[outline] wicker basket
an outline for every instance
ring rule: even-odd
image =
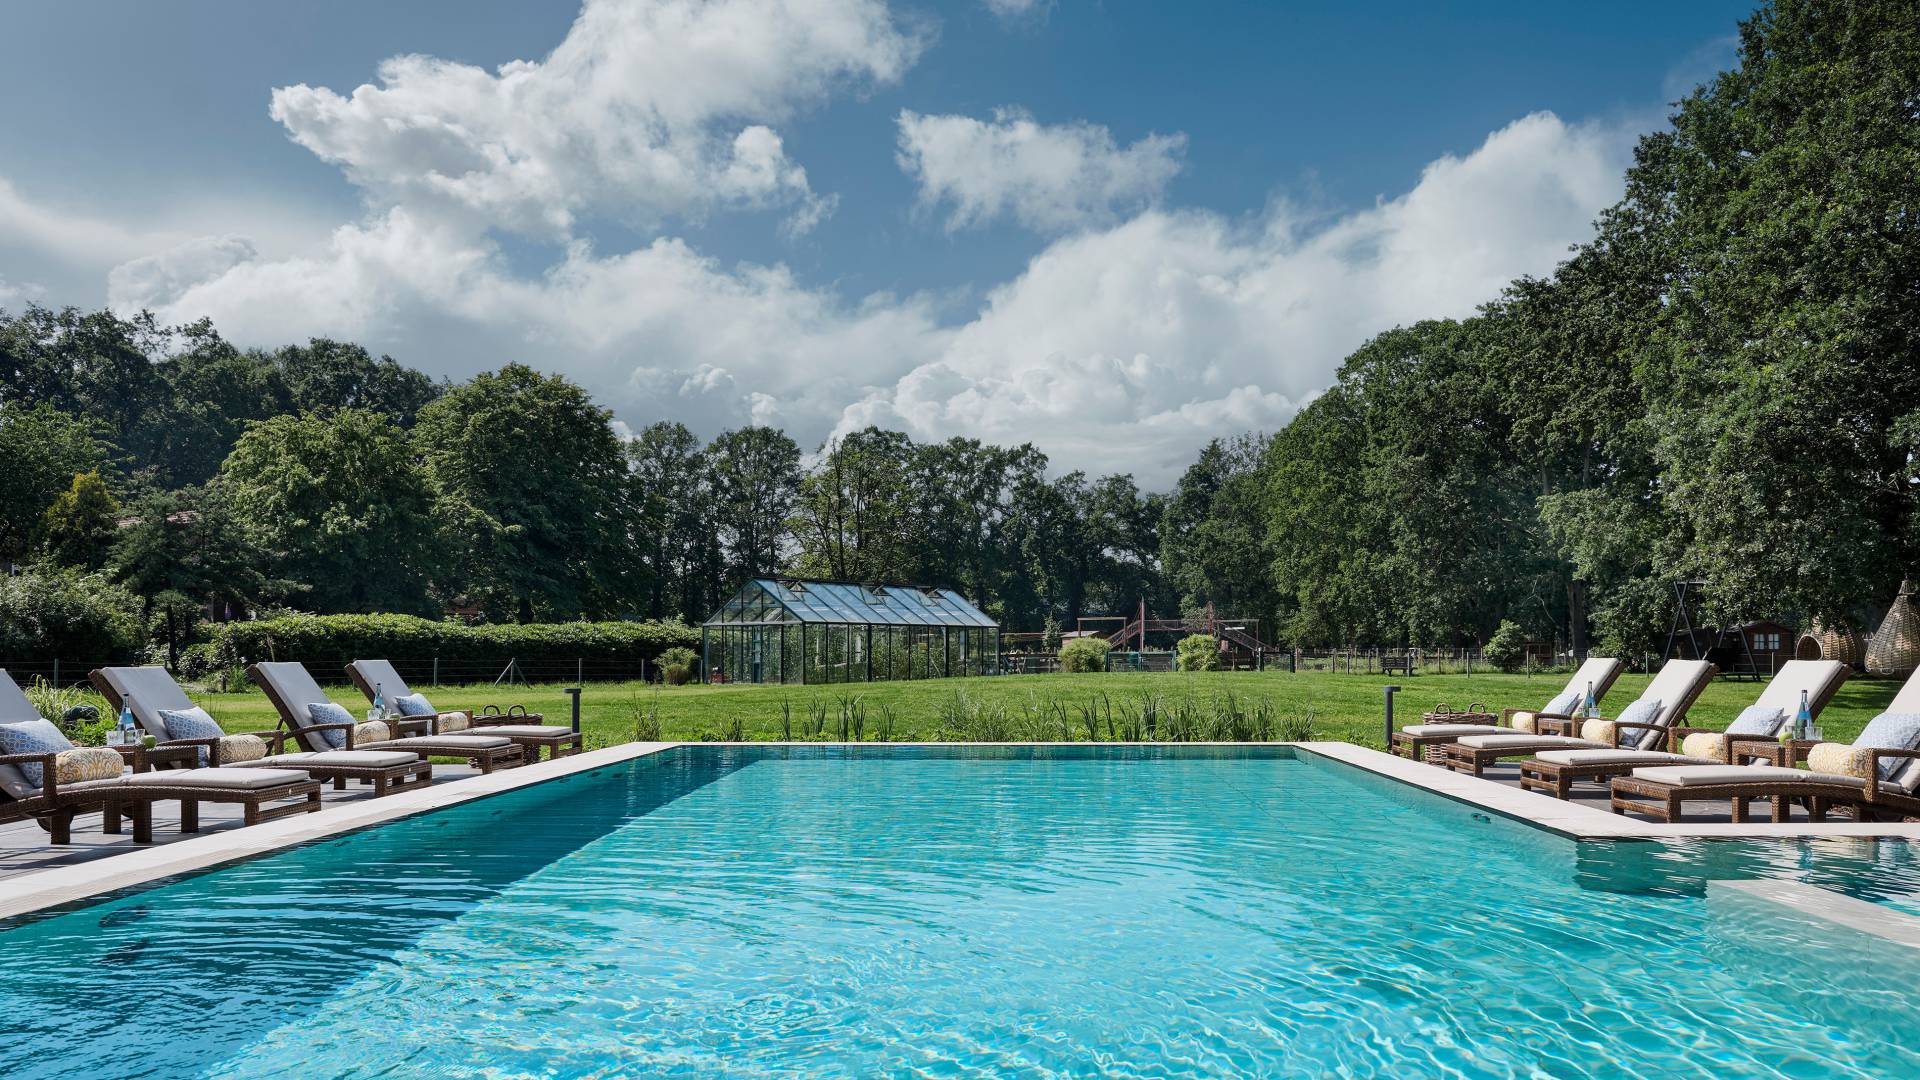
[[[1865,658],[1868,672],[1876,675],[1905,676],[1920,666],[1920,608],[1916,608],[1911,580],[1903,580],[1900,589],[1880,627],[1868,644]]]
[[[1796,647],[1795,658],[1805,660],[1835,660],[1857,669],[1863,665],[1867,649],[1866,639],[1853,627],[1830,627],[1816,620],[1805,634],[1800,637]]]

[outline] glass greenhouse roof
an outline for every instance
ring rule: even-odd
[[[783,623],[821,623],[994,628],[997,623],[960,595],[950,590],[928,587],[866,584],[785,578],[760,578],[746,583],[704,626]]]

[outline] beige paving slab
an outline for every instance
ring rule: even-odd
[[[678,744],[660,742],[625,744],[372,799],[332,804],[315,813],[298,815],[243,828],[197,836],[166,845],[132,849],[108,858],[45,869],[0,881],[0,919],[15,917],[50,907],[274,851],[337,834],[406,817],[671,749]]]
[[[1849,837],[1920,840],[1920,823],[1866,823],[1847,821],[1748,822],[1741,823],[1706,821],[1670,823],[1654,822],[1586,805],[1577,799],[1565,801],[1486,778],[1479,778],[1353,744],[1330,742],[1289,743],[1299,749],[1448,797],[1528,822],[1575,839],[1591,840],[1770,839]]]

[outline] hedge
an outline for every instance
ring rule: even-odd
[[[217,625],[213,631],[214,660],[221,665],[244,664],[271,659],[306,661],[365,658],[501,663],[515,658],[525,663],[582,661],[601,664],[627,664],[656,658],[663,649],[699,645],[699,630],[677,621],[467,625],[396,614],[369,615],[299,615]]]
[[[125,662],[135,658],[146,639],[138,601],[130,592],[110,582],[104,574],[84,574],[72,569],[34,567],[16,576],[0,575],[0,662],[18,662],[64,660],[72,662]]]

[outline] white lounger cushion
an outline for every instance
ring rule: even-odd
[[[375,745],[381,749],[402,749],[415,746],[432,746],[455,747],[467,749],[483,749],[508,747],[513,744],[507,738],[469,735],[445,735],[441,736],[422,736],[386,741]]]
[[[1664,764],[1678,765],[1693,764],[1709,765],[1718,763],[1711,760],[1666,752],[1625,749],[1577,749],[1545,751],[1537,755],[1540,760],[1559,765],[1642,764],[1653,766]]]
[[[1634,778],[1679,787],[1703,786],[1744,783],[1763,784],[1774,782],[1824,783],[1839,787],[1865,789],[1865,778],[1831,773],[1816,773],[1767,765],[1740,766],[1724,765],[1637,768],[1633,774]],[[1906,790],[1901,784],[1882,783],[1882,787],[1902,791]]]
[[[419,761],[419,755],[403,751],[357,750],[351,751],[332,751],[313,753],[304,752],[278,755],[263,760],[260,767],[275,768],[283,766],[354,766],[380,768],[413,763]]]
[[[1611,749],[1590,741],[1572,737],[1516,733],[1468,736],[1459,740],[1460,745],[1476,749],[1513,749],[1517,752],[1533,747],[1545,749]]]
[[[138,773],[125,778],[124,782],[130,785],[155,784],[163,786],[194,786],[212,788],[240,788],[247,789],[280,786],[299,781],[298,777],[289,776],[289,770],[235,767],[211,768]]]
[[[1484,724],[1451,724],[1442,723],[1409,726],[1403,729],[1403,733],[1414,736],[1429,736],[1487,734],[1509,732],[1513,729]]]
[[[497,725],[478,727],[470,730],[468,734],[478,736],[546,736],[562,733],[571,734],[571,728],[566,725]]]

